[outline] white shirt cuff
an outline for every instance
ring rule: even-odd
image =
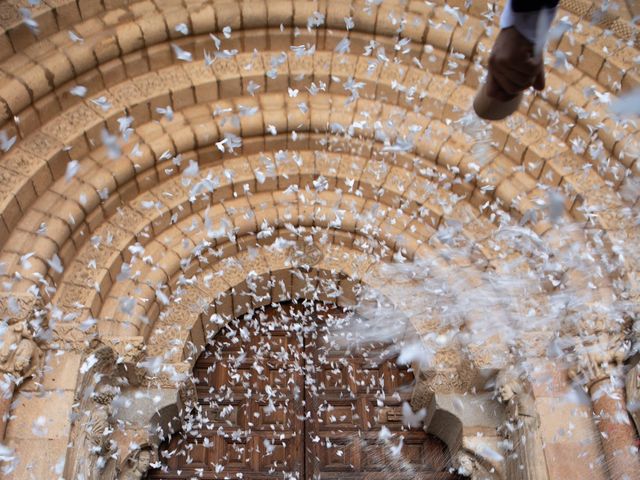
[[[546,41],[546,37],[555,16],[556,8],[544,8],[538,11],[528,12],[514,12],[511,4],[511,0],[507,1],[500,20],[500,29],[513,27],[528,40],[535,45],[543,45]]]

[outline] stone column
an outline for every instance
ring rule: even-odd
[[[549,475],[546,463],[543,444],[540,435],[540,422],[530,384],[525,377],[514,370],[501,370],[496,379],[496,395],[499,401],[505,404],[505,410],[507,418],[504,428],[505,437],[509,440],[511,446],[506,457],[507,480],[549,480]]]
[[[4,379],[0,383],[0,443],[4,438],[8,422],[8,418],[10,414],[10,407],[12,402],[14,387],[13,382],[4,375]]]
[[[602,443],[609,474],[611,478],[623,480],[640,480],[640,458],[637,446],[637,436],[633,425],[627,412],[624,387],[619,377],[607,377],[596,381],[588,388],[592,401],[592,406],[597,426],[602,435]]]
[[[626,379],[626,392],[627,408],[636,426],[636,430],[640,433],[640,361],[632,367],[627,374]]]
[[[622,364],[627,355],[629,348],[622,334],[599,329],[596,333],[582,340],[576,347],[575,355],[576,365],[569,375],[580,382],[590,395],[595,422],[600,433],[606,464],[606,468],[611,479],[628,480],[640,480],[640,457],[637,445],[637,436],[627,409]]]

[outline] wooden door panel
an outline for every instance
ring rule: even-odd
[[[408,430],[402,424],[402,403],[410,398],[411,372],[384,358],[384,345],[367,350],[350,345],[338,348],[332,342],[330,331],[344,313],[337,309],[306,312],[302,305],[291,305],[285,311],[270,307],[248,320],[235,321],[218,333],[213,344],[200,356],[193,370],[199,406],[189,419],[192,431],[173,438],[163,449],[174,453],[165,461],[167,471],[154,470],[148,478],[167,480],[193,478],[212,480],[242,476],[243,480],[452,480],[460,477],[446,472],[447,456],[443,443],[421,430]],[[383,426],[391,439],[380,440]]]
[[[217,431],[218,428],[230,428],[234,429],[243,428],[247,428],[248,418],[248,408],[245,402],[241,399],[236,401],[222,402],[213,404],[210,402],[201,402],[200,406],[202,413],[202,418]],[[208,435],[204,431],[202,435]]]
[[[215,440],[216,447],[215,451],[216,455],[209,459],[211,463],[222,466],[226,472],[235,471],[241,472],[251,465],[253,445],[250,437],[245,436],[240,438],[229,438],[217,437]]]

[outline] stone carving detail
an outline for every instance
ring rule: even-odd
[[[406,69],[400,66],[396,65],[391,65],[381,69],[380,76],[380,80],[389,82],[396,81],[401,82],[406,73]]]
[[[496,379],[496,395],[499,401],[505,404],[506,414],[507,419],[503,427],[505,436],[510,440],[511,449],[506,457],[507,479],[512,480],[548,480],[549,476],[546,467],[541,438],[539,433],[540,421],[535,406],[535,401],[528,381],[512,370],[502,370]]]
[[[114,371],[117,358],[112,348],[102,346],[86,356],[80,370],[82,374],[82,379],[76,397],[78,417],[74,423],[73,436],[73,448],[70,448],[67,456],[65,478],[76,478],[86,480],[101,478],[106,463],[105,456],[107,445],[111,446],[110,429],[111,404],[113,390],[110,384],[111,376]]]
[[[154,72],[144,75],[135,78],[135,84],[141,92],[145,92],[148,96],[156,95],[165,91],[166,87],[164,82],[160,76]]]
[[[314,69],[314,73],[323,72],[329,73],[331,66],[331,62],[332,56],[331,52],[319,52],[313,57]]]
[[[43,354],[36,340],[36,333],[47,326],[39,314],[40,301],[30,294],[21,295],[17,294],[1,294],[0,299],[0,343],[0,372],[22,379],[30,377],[42,366]]]
[[[42,163],[42,159],[37,158],[34,154],[25,151],[20,148],[13,148],[10,153],[10,154],[3,157],[3,165],[8,169],[18,174],[33,176]]]
[[[151,465],[155,456],[155,452],[151,447],[146,447],[137,450],[128,456],[126,460],[124,461],[119,478],[122,480],[140,480],[145,476]]]
[[[478,469],[477,460],[472,457],[468,452],[460,451],[454,458],[452,462],[452,466],[459,474],[464,475],[472,479],[477,478]]]
[[[309,243],[304,241],[298,244],[290,249],[290,255],[291,263],[295,266],[308,268],[317,265],[325,257],[320,247],[313,242]]]
[[[143,337],[140,336],[136,337],[128,337],[125,339],[120,339],[116,337],[102,337],[101,339],[104,344],[111,348],[118,358],[117,374],[131,386],[137,386],[141,385],[144,379],[145,373],[144,369],[138,366],[138,362],[142,359],[145,347]]]
[[[453,349],[447,348],[437,352],[435,364],[438,365],[438,368],[420,371],[417,382],[424,382],[431,391],[438,393],[456,393],[468,392],[472,388],[477,371],[475,363],[461,358],[460,352]]]
[[[239,55],[236,60],[240,71],[244,71],[246,72],[251,71],[255,72],[264,70],[261,57],[252,55]]]
[[[622,333],[610,332],[600,329],[585,340],[578,342],[574,349],[573,356],[574,363],[568,372],[570,377],[577,380],[588,389],[598,381],[620,375],[622,365],[630,350],[630,345]]]
[[[191,85],[191,81],[185,71],[180,68],[170,67],[169,68],[163,69],[160,73],[162,79],[169,88],[176,89],[186,87]]]
[[[213,66],[214,71],[216,75],[221,76],[232,76],[239,75],[239,70],[237,62],[234,60],[221,59],[217,59]]]
[[[300,73],[301,71],[306,72],[311,72],[313,68],[313,57],[309,56],[304,56],[300,57],[294,54],[290,54],[288,57],[289,65],[289,69],[293,72]]]
[[[4,333],[1,337],[2,344],[0,347],[0,372],[10,374],[17,377],[27,378],[34,374],[42,365],[43,353],[36,343],[30,330],[26,322],[22,321],[6,327]]]
[[[1,293],[0,298],[0,377],[0,381],[5,387],[0,389],[0,441],[3,437],[7,423],[8,413],[11,404],[14,391],[23,381],[40,372],[43,364],[44,355],[37,342],[38,333],[47,327],[46,317],[41,315],[40,300],[29,294],[21,294]]]
[[[46,159],[56,150],[58,146],[63,146],[54,139],[54,138],[40,131],[37,131],[30,135],[21,143],[21,147],[26,151],[40,158]]]
[[[473,454],[465,450],[460,450],[452,460],[451,467],[459,474],[469,478],[472,480],[497,480],[499,477],[492,467],[488,468]]]
[[[116,444],[112,438],[114,419],[113,421],[111,403],[116,393],[105,388],[103,391],[92,393],[93,406],[89,418],[84,427],[84,432],[88,455],[81,459],[81,468],[76,477],[86,480],[96,480],[104,478],[111,478],[114,465],[114,456],[117,450]]]
[[[109,90],[115,103],[116,103],[120,106],[125,106],[140,100],[144,98],[141,92],[134,83],[130,82],[126,82],[112,87]]]
[[[19,182],[20,178],[20,175],[9,170],[2,168],[0,171],[0,191],[7,192],[11,192],[12,188],[14,188],[15,184]]]
[[[202,63],[189,63],[182,66],[184,70],[194,83],[197,82],[202,83],[204,79],[211,79],[215,78],[213,74],[212,68]]]
[[[21,16],[17,7],[13,4],[8,2],[4,3],[4,1],[0,6],[0,26],[5,30],[17,23],[21,21]]]
[[[68,110],[62,115],[58,117],[56,122],[49,122],[41,131],[60,141],[65,142],[81,133],[85,129],[95,124],[99,119],[98,115],[87,106],[83,104],[80,104]]]

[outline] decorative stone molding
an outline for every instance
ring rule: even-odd
[[[7,321],[10,323],[16,323],[22,321],[28,321],[33,318],[34,310],[39,306],[39,300],[33,295],[25,293],[21,294],[9,293],[4,292],[0,294],[0,319],[3,321]]]
[[[322,249],[313,241],[308,242],[304,239],[297,243],[295,247],[291,247],[289,251],[289,255],[291,263],[294,267],[310,268],[321,262],[324,257]]]
[[[470,391],[477,382],[478,378],[478,371],[475,362],[464,358],[460,351],[453,348],[447,348],[436,352],[434,359],[434,367],[424,371],[420,372],[420,376],[429,386],[432,391],[440,393],[451,393],[455,392],[462,393]]]
[[[511,480],[548,480],[549,476],[546,465],[542,442],[539,431],[540,422],[530,384],[524,377],[513,370],[509,369],[500,372],[497,377],[495,386],[497,399],[506,406],[507,419],[503,427],[504,433],[509,442],[510,450],[506,456],[507,478]]]
[[[70,448],[65,465],[67,477],[88,480],[103,478],[110,472],[115,472],[115,465],[112,457],[116,454],[115,447],[112,441],[113,423],[111,403],[116,393],[114,374],[117,369],[117,356],[113,349],[103,345],[85,357],[80,369],[82,377],[76,394],[77,416],[72,429],[72,438],[73,448]]]

